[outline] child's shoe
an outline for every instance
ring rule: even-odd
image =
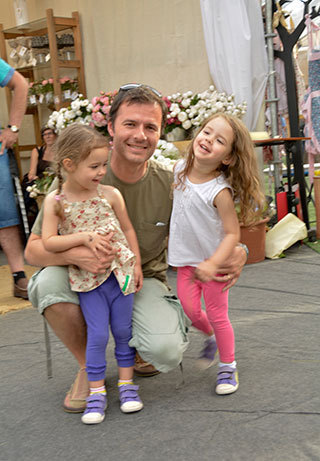
[[[127,413],[135,412],[139,411],[143,408],[143,404],[137,392],[139,388],[139,386],[131,384],[124,384],[119,386],[119,390],[120,408],[122,412]]]
[[[232,368],[228,366],[223,366],[219,368],[216,384],[215,392],[220,395],[224,395],[233,393],[237,390],[239,386],[238,373],[236,368]]]
[[[200,369],[204,370],[212,366],[214,363],[215,358],[218,350],[216,342],[214,339],[206,339],[204,343],[204,346],[197,361],[197,364]]]
[[[86,409],[81,419],[84,424],[96,424],[100,423],[104,420],[105,416],[105,411],[107,407],[107,395],[100,393],[96,393],[91,395],[86,399],[87,403]]]

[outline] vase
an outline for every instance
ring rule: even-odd
[[[186,139],[186,132],[183,128],[179,127],[176,127],[168,133],[166,135],[166,140],[169,142],[182,141]]]
[[[240,226],[240,242],[244,244],[248,247],[249,253],[248,258],[246,264],[250,264],[260,262],[265,259],[265,251],[266,229],[266,225],[270,218],[266,218],[261,220],[255,224],[250,226]]]

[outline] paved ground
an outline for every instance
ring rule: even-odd
[[[47,380],[42,318],[32,308],[0,317],[0,372],[1,380],[0,415],[0,461],[77,460],[113,461],[134,459],[146,461],[183,460],[246,460],[253,461],[320,460],[319,329],[320,312],[319,283],[320,256],[305,246],[298,246],[286,252],[287,258],[246,266],[240,279],[230,294],[230,314],[235,331],[240,384],[239,390],[231,396],[218,396],[213,393],[216,367],[201,373],[195,369],[195,361],[202,344],[202,336],[193,329],[190,333],[190,346],[183,361],[185,385],[177,389],[182,377],[179,370],[153,377],[136,379],[145,407],[139,414],[122,415],[117,402],[116,369],[110,345],[107,353],[110,364],[107,376],[109,387],[109,407],[105,421],[97,426],[86,426],[81,423],[80,416],[64,413],[61,407],[62,400],[77,370],[75,360],[52,334],[53,379]],[[170,272],[170,280],[174,284],[175,273]]]

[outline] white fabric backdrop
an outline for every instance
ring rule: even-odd
[[[207,51],[210,72],[215,85],[219,92],[234,93],[236,103],[247,101],[248,107],[247,112],[243,119],[249,130],[253,131],[256,126],[259,114],[264,97],[267,78],[268,67],[261,10],[258,0],[200,0],[205,42]]]

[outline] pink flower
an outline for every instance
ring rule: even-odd
[[[53,79],[51,78],[49,78],[48,81],[50,84],[53,84]]]
[[[110,109],[111,106],[107,105],[103,105],[101,109],[101,110],[104,114],[109,115]]]
[[[100,106],[101,105],[97,104],[93,107],[92,112],[95,113],[96,113],[100,111]]]
[[[66,76],[61,78],[60,79],[60,83],[62,84],[67,82],[71,79],[70,78]]]
[[[98,113],[92,113],[92,118],[94,121],[96,126],[100,127],[105,126],[107,125],[107,121],[103,114],[100,112],[96,112]]]
[[[43,80],[42,83],[42,85],[47,85],[48,84],[48,80]]]
[[[96,106],[97,102],[98,104],[99,98],[96,96],[92,98],[91,103],[93,106]]]
[[[108,106],[110,105],[109,99],[110,98],[106,96],[106,97],[101,98],[100,102],[105,105]]]

